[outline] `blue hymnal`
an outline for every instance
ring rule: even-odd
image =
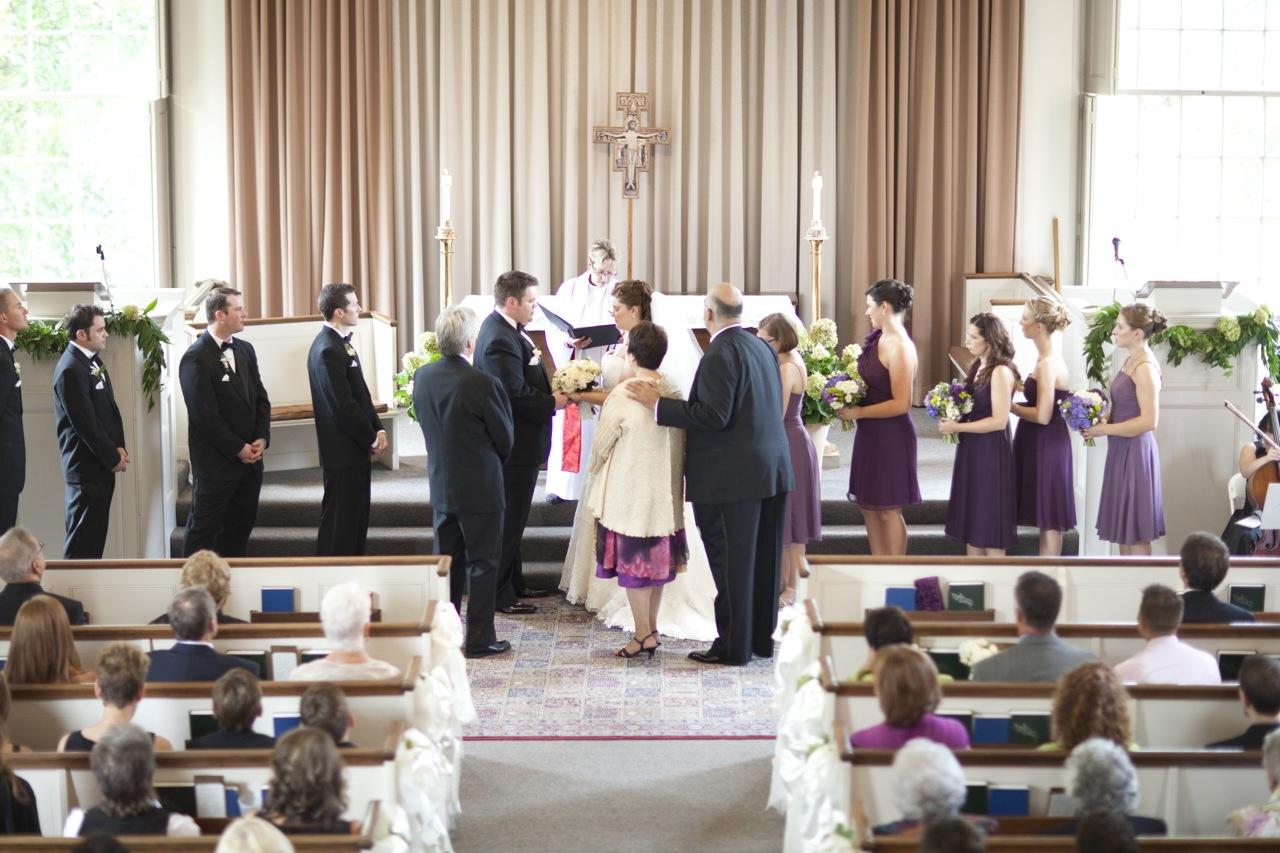
[[[994,817],[1028,817],[1030,810],[1030,792],[1028,786],[1012,785],[988,785],[988,815]]]
[[[295,589],[291,587],[262,587],[261,592],[261,612],[292,612],[296,610],[295,601]]]
[[[240,803],[238,798],[237,791],[234,787],[229,787],[225,789],[226,811],[226,818],[241,817]]]
[[[914,611],[916,607],[916,591],[913,585],[905,587],[887,587],[885,591],[885,606],[896,606],[905,611]]]
[[[301,724],[301,719],[299,714],[278,713],[273,715],[274,736],[278,739]]]
[[[1006,715],[974,715],[971,739],[972,745],[1003,745],[1009,743],[1011,734],[1011,718]]]

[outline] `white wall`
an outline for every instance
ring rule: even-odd
[[[1052,218],[1059,218],[1060,267],[1063,287],[1081,284],[1077,276],[1079,217],[1078,193],[1080,113],[1085,41],[1085,0],[1029,0],[1024,7],[1022,106],[1015,259],[1015,271],[1052,276],[1053,270]]]
[[[196,281],[208,278],[230,279],[229,190],[227,152],[226,9],[224,0],[173,0],[169,10],[172,113],[173,286],[190,290]]]

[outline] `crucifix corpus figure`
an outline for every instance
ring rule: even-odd
[[[593,142],[617,145],[617,152],[613,160],[613,170],[624,173],[623,197],[627,199],[638,198],[638,172],[648,171],[649,153],[652,144],[670,144],[670,132],[668,128],[642,127],[640,121],[640,113],[648,111],[647,93],[622,92],[616,95],[616,109],[625,113],[622,126],[594,126],[593,131]]]

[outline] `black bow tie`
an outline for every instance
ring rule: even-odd
[[[341,337],[344,343],[350,343],[353,333],[349,333]]]
[[[228,350],[233,348],[233,340],[228,340],[221,343],[220,346],[220,350],[224,352]]]
[[[99,356],[95,355],[90,358],[91,365],[97,366],[101,366],[102,362]]]

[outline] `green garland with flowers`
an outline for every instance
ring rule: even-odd
[[[1280,377],[1280,326],[1275,315],[1265,304],[1249,314],[1221,317],[1213,327],[1202,332],[1185,325],[1171,326],[1151,338],[1152,345],[1164,344],[1168,346],[1168,360],[1174,367],[1190,356],[1197,355],[1204,363],[1219,368],[1229,376],[1237,359],[1246,347],[1255,343],[1259,346],[1262,358],[1271,377]],[[1121,307],[1117,301],[1099,310],[1090,323],[1084,348],[1088,378],[1101,386],[1106,380],[1107,355],[1106,345]]]
[[[393,401],[399,407],[405,409],[410,419],[416,421],[416,414],[413,402],[413,377],[419,367],[436,362],[442,357],[435,332],[426,332],[421,336],[418,349],[402,355],[402,370],[394,376],[394,384]]]
[[[148,315],[156,306],[158,301],[153,299],[145,308],[140,309],[135,305],[126,305],[121,310],[105,312],[104,318],[108,332],[113,336],[132,337],[143,358],[142,389],[148,400],[148,410],[154,409],[162,386],[162,378],[166,363],[164,348],[170,342],[157,321]],[[16,338],[16,348],[38,360],[59,357],[68,345],[69,339],[65,329],[60,321],[30,320],[26,328]]]
[[[807,329],[798,329],[799,339],[797,349],[803,360],[808,375],[801,411],[802,420],[805,424],[828,425],[837,421],[837,415],[830,403],[823,399],[822,393],[829,378],[838,373],[856,374],[856,363],[862,349],[856,344],[848,345],[837,353],[838,332],[835,320],[820,317]],[[843,421],[847,430],[853,425]]]

